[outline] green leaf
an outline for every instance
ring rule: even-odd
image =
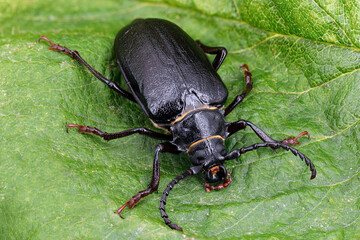
[[[360,194],[359,185],[360,153],[360,30],[360,1],[298,1],[261,1],[257,0],[211,1],[192,0],[144,1],[101,1],[93,3],[86,1],[5,1],[0,2],[0,122],[0,239],[221,239],[359,239]],[[317,177],[311,181],[309,168],[297,157],[283,150],[258,149],[226,164],[233,177],[231,185],[223,190],[205,193],[203,176],[190,177],[177,184],[168,198],[167,210],[171,220],[183,227],[183,233],[170,230],[163,222],[158,209],[161,193],[173,178],[187,169],[190,163],[186,155],[161,154],[161,181],[159,191],[147,197],[132,210],[124,209],[124,221],[113,212],[140,190],[146,189],[151,177],[154,148],[159,141],[136,135],[108,142],[95,136],[79,134],[72,129],[66,134],[65,122],[89,125],[111,133],[135,127],[144,126],[155,129],[142,112],[139,106],[116,94],[95,78],[81,65],[64,54],[47,50],[49,43],[36,41],[42,35],[79,52],[93,67],[110,79],[119,81],[120,73],[116,66],[113,51],[113,39],[119,29],[140,17],[153,17],[169,19],[179,25],[193,37],[210,46],[225,46],[229,53],[219,72],[229,90],[228,104],[244,87],[243,74],[237,69],[244,63],[248,64],[253,75],[254,88],[248,97],[227,118],[228,122],[245,119],[253,122],[274,138],[281,139],[296,135],[306,129],[311,135],[311,139],[302,138],[298,149],[312,160],[318,172]],[[225,143],[229,151],[261,141],[251,130],[247,129],[230,137]]]

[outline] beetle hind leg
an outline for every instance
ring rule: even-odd
[[[252,74],[251,73],[249,70],[248,66],[245,64],[240,67],[240,70],[244,70],[245,80],[245,89],[238,95],[235,98],[225,110],[224,116],[226,116],[239,104],[243,101],[243,100],[249,93],[252,89],[253,88],[253,84],[251,81]]]
[[[212,63],[213,67],[216,71],[218,70],[225,59],[227,55],[227,51],[226,48],[222,47],[210,47],[205,45],[198,40],[196,40],[196,42],[201,49],[206,53],[211,54],[216,54],[215,58]]]
[[[48,48],[51,50],[60,52],[64,53],[68,55],[83,65],[97,78],[101,81],[105,83],[109,88],[117,92],[128,99],[134,102],[136,102],[136,101],[132,94],[121,88],[114,82],[110,81],[88,64],[80,55],[76,50],[71,50],[68,48],[59,44],[54,43],[46,37],[45,36],[41,36],[38,41],[42,40],[41,39],[46,41],[52,45]]]

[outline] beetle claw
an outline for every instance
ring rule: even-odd
[[[243,64],[243,65],[239,67],[240,72],[241,71],[245,71],[250,72],[248,67],[247,64]]]
[[[77,53],[78,55],[77,51],[73,51],[64,46],[59,45],[61,44],[56,44],[54,43],[46,37],[45,36],[41,36],[38,40],[39,43],[41,39],[46,41],[52,45],[48,48],[51,50],[62,52],[74,58]]]
[[[121,214],[122,213],[118,214],[120,218],[125,219]],[[117,211],[112,212],[115,214],[117,214]]]
[[[297,141],[298,138],[303,136],[306,135],[308,136],[308,139],[310,139],[310,136],[308,132],[306,131],[303,132],[298,135],[299,136],[287,138],[282,140],[281,142],[282,144],[291,145],[298,145],[301,143]]]
[[[72,124],[66,123],[67,131],[68,133],[68,129],[74,127],[80,128],[79,129],[78,131],[85,126],[74,124]]]
[[[38,40],[39,43],[41,39],[46,41],[50,43],[52,47],[54,45],[56,44],[52,43],[53,42],[46,37],[45,36],[41,36]]]
[[[121,213],[125,208],[125,207],[129,205],[132,199],[131,200],[127,202],[122,206],[115,212],[113,212],[119,215],[119,217],[121,217],[122,219],[126,219],[121,215]]]

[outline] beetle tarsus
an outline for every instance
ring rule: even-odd
[[[121,217],[123,219],[125,219],[121,214],[122,211],[124,210],[126,206],[128,206],[130,201],[127,202],[116,211],[114,213],[118,214],[120,218]]]
[[[41,39],[46,41],[50,43],[52,45],[54,45],[51,40],[50,40],[46,37],[42,35],[42,37],[41,35],[39,39],[38,40],[39,44]]]
[[[41,39],[42,39],[50,43],[52,45],[48,48],[51,50],[62,52],[72,57],[73,59],[74,57],[74,55],[77,54],[77,51],[73,51],[64,46],[59,45],[61,44],[56,44],[54,43],[46,37],[45,36],[41,36],[38,41],[39,43]]]
[[[205,182],[205,188],[206,192],[209,192],[213,190],[220,190],[228,186],[229,186],[232,181],[231,175],[228,171],[227,175],[227,179],[225,179],[223,183],[215,187],[214,186],[210,186],[209,183]]]
[[[301,144],[296,140],[300,137],[307,135],[309,140],[310,138],[310,136],[308,132],[306,131],[303,132],[298,135],[299,136],[294,137],[290,137],[282,140],[281,143],[288,145],[297,145]]]
[[[87,126],[75,124],[67,124],[67,132],[69,128],[73,127],[77,127],[78,129],[77,131],[80,133],[92,134],[97,135],[103,137],[105,133],[104,133],[101,131],[99,129]]]
[[[249,72],[250,72],[249,68],[247,64],[244,64],[238,68],[240,69],[238,70],[243,71],[243,70]]]
[[[155,153],[153,165],[153,173],[151,181],[148,188],[145,190],[140,191],[135,195],[115,212],[122,218],[121,213],[128,205],[131,210],[140,200],[158,190],[159,183],[160,179],[159,155],[159,152],[167,152],[176,153],[177,149],[173,147],[175,146],[174,145],[168,142],[158,144],[155,149]]]
[[[253,87],[253,83],[251,81],[252,75],[250,71],[249,72],[249,68],[246,63],[245,65],[240,66],[239,70],[242,71],[244,71],[245,79],[245,89],[238,95],[235,98],[225,109],[224,116],[227,116],[236,106],[242,102],[245,97],[249,94]]]
[[[121,212],[127,207],[125,206],[129,206],[129,209],[132,209],[140,200],[153,192],[153,191],[150,190],[149,189],[142,191],[135,195],[128,201],[123,205],[115,212],[113,213],[117,213],[120,217],[124,219],[124,217],[122,217]]]

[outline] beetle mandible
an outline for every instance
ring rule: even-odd
[[[131,92],[126,91],[114,82],[110,81],[90,66],[78,53],[58,44],[54,44],[44,36],[39,37],[52,45],[48,49],[65,53],[83,65],[97,78],[119,94],[138,104],[155,126],[167,130],[167,134],[156,132],[143,127],[131,129],[115,133],[108,133],[92,127],[75,124],[67,124],[67,128],[78,127],[78,132],[95,134],[106,140],[111,140],[128,136],[137,133],[150,137],[167,141],[156,145],[155,150],[152,178],[148,188],[135,195],[115,212],[121,217],[121,213],[126,206],[133,208],[140,200],[158,189],[160,177],[159,158],[159,152],[181,153],[186,151],[193,165],[185,172],[179,175],[169,183],[164,191],[160,201],[160,209],[161,215],[167,225],[172,229],[183,231],[181,227],[170,221],[165,211],[166,198],[176,183],[188,176],[203,172],[205,180],[205,188],[208,192],[215,189],[221,189],[231,184],[231,177],[224,166],[225,161],[238,158],[245,153],[263,147],[269,147],[273,149],[283,148],[289,150],[310,165],[311,179],[315,178],[316,172],[314,165],[304,154],[288,145],[298,144],[297,138],[304,135],[308,135],[306,131],[293,138],[286,139],[279,141],[273,139],[251,122],[244,120],[233,122],[226,122],[225,118],[245,97],[252,90],[251,74],[246,63],[241,68],[245,76],[245,88],[227,107],[223,109],[228,96],[228,91],[217,72],[227,54],[227,50],[222,47],[209,47],[198,41],[194,41],[191,37],[175,24],[161,19],[137,19],[120,30],[116,37],[114,47],[117,63],[124,78]],[[238,131],[249,126],[263,142],[234,150],[228,153],[224,145],[224,140]],[[206,54],[211,54],[215,55],[213,62],[209,61]]]

